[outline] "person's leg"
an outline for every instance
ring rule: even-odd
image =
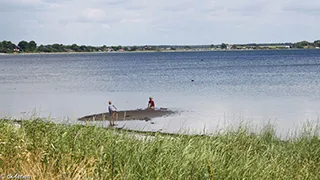
[[[110,125],[114,126],[114,122],[116,118],[116,112],[114,110],[112,113],[112,124]]]
[[[108,120],[109,118],[109,126],[112,126],[113,114],[113,112],[110,112],[109,116]]]
[[[118,112],[115,112],[115,121],[119,120],[118,119]],[[114,125],[115,125],[115,124],[114,123]]]

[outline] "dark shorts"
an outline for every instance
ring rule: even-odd
[[[111,111],[110,113],[109,111],[109,116],[112,116],[113,113],[116,113],[116,111]]]

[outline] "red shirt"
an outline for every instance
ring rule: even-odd
[[[150,108],[153,107],[155,107],[155,104],[153,100],[149,100],[149,104],[148,102]]]

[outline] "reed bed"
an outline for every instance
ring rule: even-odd
[[[40,120],[22,121],[19,126],[11,121],[0,120],[0,175],[16,174],[26,176],[32,179],[138,179],[261,179],[320,179],[320,144],[318,128],[304,129],[300,135],[283,140],[276,137],[273,127],[267,127],[259,133],[251,133],[246,127],[241,127],[222,133],[217,133],[211,136],[193,135],[166,135],[158,133],[145,133],[138,138],[130,132],[93,126],[71,125],[56,124]]]

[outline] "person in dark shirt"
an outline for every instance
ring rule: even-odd
[[[155,107],[155,103],[152,97],[149,97],[148,108],[149,109],[154,109]]]

